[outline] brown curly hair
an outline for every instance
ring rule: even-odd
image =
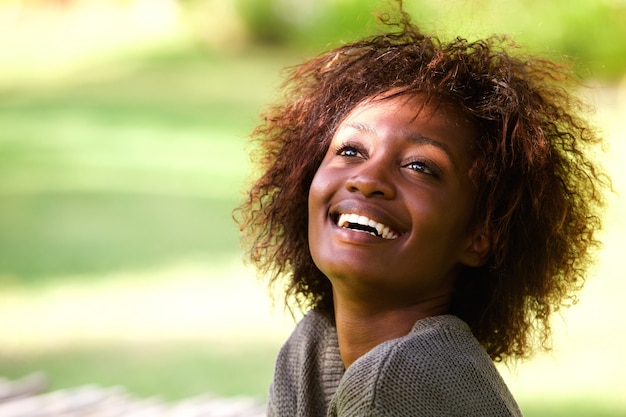
[[[269,276],[271,286],[283,282],[287,300],[295,300],[300,309],[316,308],[333,317],[332,290],[329,280],[316,268],[309,251],[307,233],[307,202],[309,187],[340,121],[361,101],[391,91],[407,94],[424,93],[453,104],[474,122],[480,132],[474,147],[474,163],[469,175],[476,189],[475,224],[490,232],[492,251],[484,267],[465,269],[455,288],[450,312],[465,320],[493,360],[526,357],[538,346],[549,349],[550,315],[562,306],[575,302],[599,243],[597,236],[604,191],[610,184],[600,168],[590,159],[589,152],[602,142],[583,116],[582,103],[571,93],[577,82],[568,66],[524,54],[505,36],[470,42],[460,37],[448,42],[421,33],[401,10],[399,20],[393,23],[387,16],[385,33],[341,46],[292,69],[283,87],[286,93],[282,102],[269,108],[252,136],[257,145],[255,161],[262,174],[252,186],[247,198],[234,214],[249,248],[249,257],[263,275]]]

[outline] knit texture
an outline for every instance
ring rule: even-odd
[[[345,371],[340,355],[335,327],[317,311],[312,311],[303,318],[279,353],[269,399],[268,412],[269,417],[340,417],[455,416],[522,416],[519,408],[493,363],[465,323],[457,317],[449,315],[430,317],[417,321],[410,333],[403,337],[391,340],[379,345],[361,357]]]

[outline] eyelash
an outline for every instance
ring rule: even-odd
[[[407,168],[415,172],[431,176],[438,179],[440,177],[438,169],[426,160],[422,158],[416,158],[410,160],[402,165],[403,168]],[[335,150],[335,154],[342,157],[347,158],[367,157],[367,151],[361,144],[348,142],[336,146]],[[346,155],[347,151],[354,151],[355,155]],[[421,168],[409,168],[413,165],[419,165]]]
[[[424,173],[424,174],[432,176],[439,179],[439,173],[437,169],[427,161],[423,159],[417,159],[411,160],[407,163],[402,166],[417,172]],[[413,165],[419,165],[420,167],[419,169],[409,168]]]
[[[356,143],[346,142],[336,147],[335,152],[336,155],[349,158],[354,157],[358,157],[358,155],[345,155],[346,151],[354,151],[362,156],[367,156],[367,153],[364,147]]]

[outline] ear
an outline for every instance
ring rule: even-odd
[[[471,267],[479,267],[485,264],[492,248],[492,240],[489,232],[481,228],[479,228],[470,233],[467,244],[464,249],[460,260],[462,264]]]

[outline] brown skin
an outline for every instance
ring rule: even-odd
[[[474,127],[456,111],[434,100],[425,104],[423,95],[401,96],[389,98],[379,97],[356,106],[338,126],[326,154],[312,182],[309,195],[309,244],[314,263],[332,282],[339,347],[346,367],[375,346],[387,340],[406,335],[418,319],[448,312],[452,294],[462,266],[478,267],[483,263],[489,249],[488,240],[474,228],[472,222],[476,195],[468,174],[473,162],[470,150],[476,136]],[[386,226],[391,230],[385,238],[337,224],[340,214],[357,214]]]

